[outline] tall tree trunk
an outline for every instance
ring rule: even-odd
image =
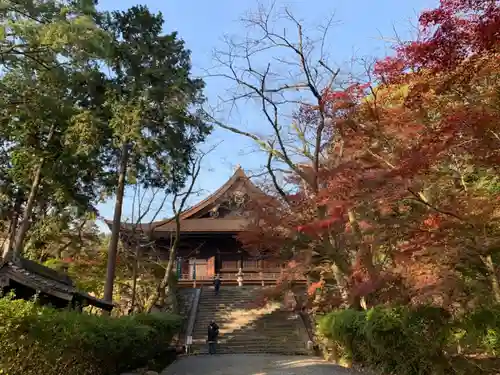
[[[369,245],[363,243],[362,233],[359,224],[353,211],[349,209],[348,214],[348,219],[356,239],[357,255],[371,280],[376,280],[378,276],[373,260],[373,255]]]
[[[345,258],[344,254],[340,254],[340,249],[335,245],[333,237],[330,235],[325,235],[323,238],[323,246],[327,249],[327,253],[331,256],[332,262],[332,271],[338,288],[343,301],[345,304],[349,304],[349,295],[348,284],[346,276],[348,275],[349,271],[349,266]],[[326,206],[319,206],[317,209],[317,215],[318,219],[324,219],[326,216],[326,212],[327,210]]]
[[[30,191],[23,214],[23,217],[16,233],[15,242],[12,250],[14,257],[21,255],[25,239],[31,223],[31,218],[39,188],[41,182],[42,172],[46,159],[42,157],[35,171]],[[49,145],[54,135],[56,123],[51,125],[46,141]]]
[[[22,252],[25,239],[31,223],[31,218],[41,180],[43,166],[45,162],[44,158],[42,158],[35,172],[35,173],[26,205],[23,213],[23,217],[19,226],[16,232],[15,240],[12,252],[14,257],[20,256]]]
[[[161,295],[166,288],[166,296],[175,304],[171,308],[177,313],[177,304],[175,299],[173,281],[172,273],[174,265],[176,258],[176,252],[178,245],[180,241],[180,217],[178,212],[176,215],[176,233],[175,238],[170,248],[169,253],[169,258],[165,273],[154,293],[151,295],[146,304],[145,310],[148,314],[157,302]]]
[[[139,254],[139,249],[140,249],[139,245],[136,245],[135,256],[134,262],[133,265],[133,275],[132,273],[133,281],[132,288],[131,305],[131,309],[133,313],[135,306],[136,295],[137,285],[138,270]]]
[[[488,276],[489,276],[492,288],[493,294],[494,299],[496,303],[500,303],[500,283],[497,275],[497,271],[491,255],[487,255],[489,256],[481,257],[483,262],[485,265],[488,271]]]
[[[20,188],[16,195],[14,206],[12,211],[10,220],[8,236],[5,240],[3,244],[3,250],[2,259],[7,261],[12,251],[14,243],[18,225],[18,221],[23,201],[24,196],[24,192]]]
[[[112,303],[114,281],[116,266],[116,261],[121,221],[125,185],[129,152],[129,147],[126,141],[122,147],[119,169],[118,183],[115,202],[113,222],[111,236],[108,251],[107,271],[104,289],[104,300]]]

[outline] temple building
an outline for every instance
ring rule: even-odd
[[[210,196],[180,213],[180,241],[177,251],[177,261],[176,268],[180,284],[185,285],[211,283],[214,276],[218,274],[225,283],[236,283],[243,278],[246,284],[263,284],[267,282],[273,282],[278,279],[282,271],[279,261],[267,260],[252,256],[242,247],[237,238],[239,234],[245,230],[252,219],[252,214],[248,207],[248,203],[252,200],[268,196],[263,191],[253,184],[242,169],[238,167],[231,178]],[[130,246],[138,243],[137,238],[142,236],[142,241],[154,242],[153,248],[161,253],[161,258],[166,259],[172,241],[176,231],[176,222],[174,217],[166,220],[137,225],[121,223],[121,239]],[[107,225],[112,228],[112,221],[106,221]]]

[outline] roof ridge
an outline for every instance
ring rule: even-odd
[[[180,213],[180,219],[184,220],[188,219],[203,209],[210,204],[214,200],[219,198],[233,186],[239,179],[244,179],[251,184],[251,190],[253,187],[255,191],[259,191],[265,194],[265,193],[251,182],[249,177],[245,173],[239,164],[235,170],[233,174],[225,183],[212,193],[204,199],[190,207]],[[175,220],[175,217],[146,224],[147,225],[154,225],[155,228],[158,228]],[[112,221],[108,220],[104,220],[108,226],[112,226]]]
[[[205,207],[207,203],[211,201],[215,197],[219,197],[225,193],[228,190],[236,183],[239,178],[244,178],[248,179],[248,178],[239,164],[237,168],[231,177],[220,187],[214,192],[204,199],[191,207],[187,209],[180,214],[180,219],[183,220],[188,218],[195,214]],[[168,220],[172,220],[172,218]]]

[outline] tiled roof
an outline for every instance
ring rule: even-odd
[[[47,294],[52,295],[68,300],[72,300],[72,294],[75,290],[73,285],[54,280],[55,279],[48,278],[31,271],[18,264],[12,262],[8,262],[2,267],[2,271],[11,279],[32,289],[41,291]]]
[[[74,286],[74,284],[70,277],[66,274],[52,269],[34,261],[24,258],[19,258],[19,266],[25,270],[51,280],[70,286]]]
[[[97,307],[109,310],[113,308],[113,304],[89,295],[88,293],[78,290],[69,276],[57,271],[25,258],[21,258],[16,261],[11,261],[1,264],[0,262],[0,274],[7,276],[7,278],[26,286],[34,290],[38,290],[46,294],[69,301],[73,299],[74,295],[78,295]]]

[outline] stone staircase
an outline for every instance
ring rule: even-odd
[[[206,354],[209,350],[206,343],[207,335],[207,327],[213,318],[220,328],[217,353],[270,353],[295,355],[299,354],[309,354],[307,347],[307,332],[299,315],[284,309],[281,303],[270,303],[262,308],[252,306],[262,293],[262,287],[240,286],[223,286],[218,296],[214,296],[213,287],[204,287],[201,292],[197,316],[193,333],[193,340],[192,353]]]

